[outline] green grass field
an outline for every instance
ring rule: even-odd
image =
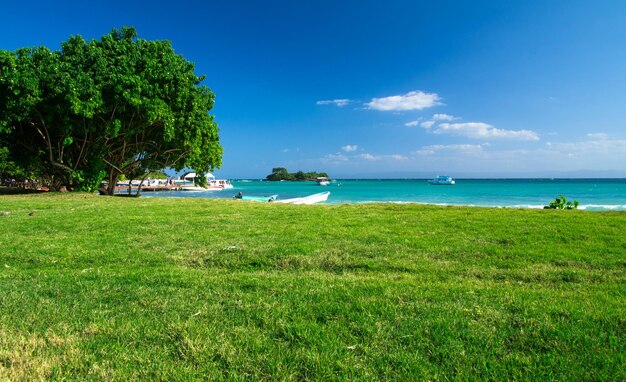
[[[99,197],[85,194],[0,195],[0,211],[11,212],[0,219],[0,380],[350,380],[626,380],[626,213],[445,207],[391,204],[295,206],[221,200]]]

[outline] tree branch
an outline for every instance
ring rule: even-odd
[[[108,161],[104,158],[103,157],[103,161],[113,168],[114,169],[118,171],[118,172],[123,174],[124,172],[116,166],[110,162]]]

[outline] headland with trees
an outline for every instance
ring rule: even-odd
[[[286,168],[281,167],[277,167],[272,169],[272,173],[266,176],[266,180],[271,181],[303,181],[314,180],[320,177],[324,177],[328,178],[328,174],[325,172],[308,172],[298,171],[294,173],[290,173]]]

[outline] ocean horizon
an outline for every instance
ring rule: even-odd
[[[456,178],[456,185],[429,185],[426,179],[336,179],[328,186],[320,186],[311,181],[295,182],[271,182],[259,179],[240,179],[232,181],[234,188],[221,191],[188,192],[180,191],[146,193],[142,195],[151,197],[231,198],[239,192],[249,196],[278,195],[279,199],[301,197],[329,190],[330,194],[326,204],[397,203],[413,203],[437,205],[525,208],[542,208],[559,195],[565,195],[568,201],[577,200],[580,204],[578,209],[597,211],[626,210],[626,178]]]

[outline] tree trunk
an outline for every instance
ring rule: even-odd
[[[112,171],[109,176],[109,182],[106,191],[107,195],[114,195],[115,189],[117,186],[117,181],[120,175],[116,173],[118,172]]]
[[[142,178],[140,183],[137,189],[137,191],[135,197],[140,197],[141,195],[141,189],[146,178],[148,177],[149,173],[146,173]]]

